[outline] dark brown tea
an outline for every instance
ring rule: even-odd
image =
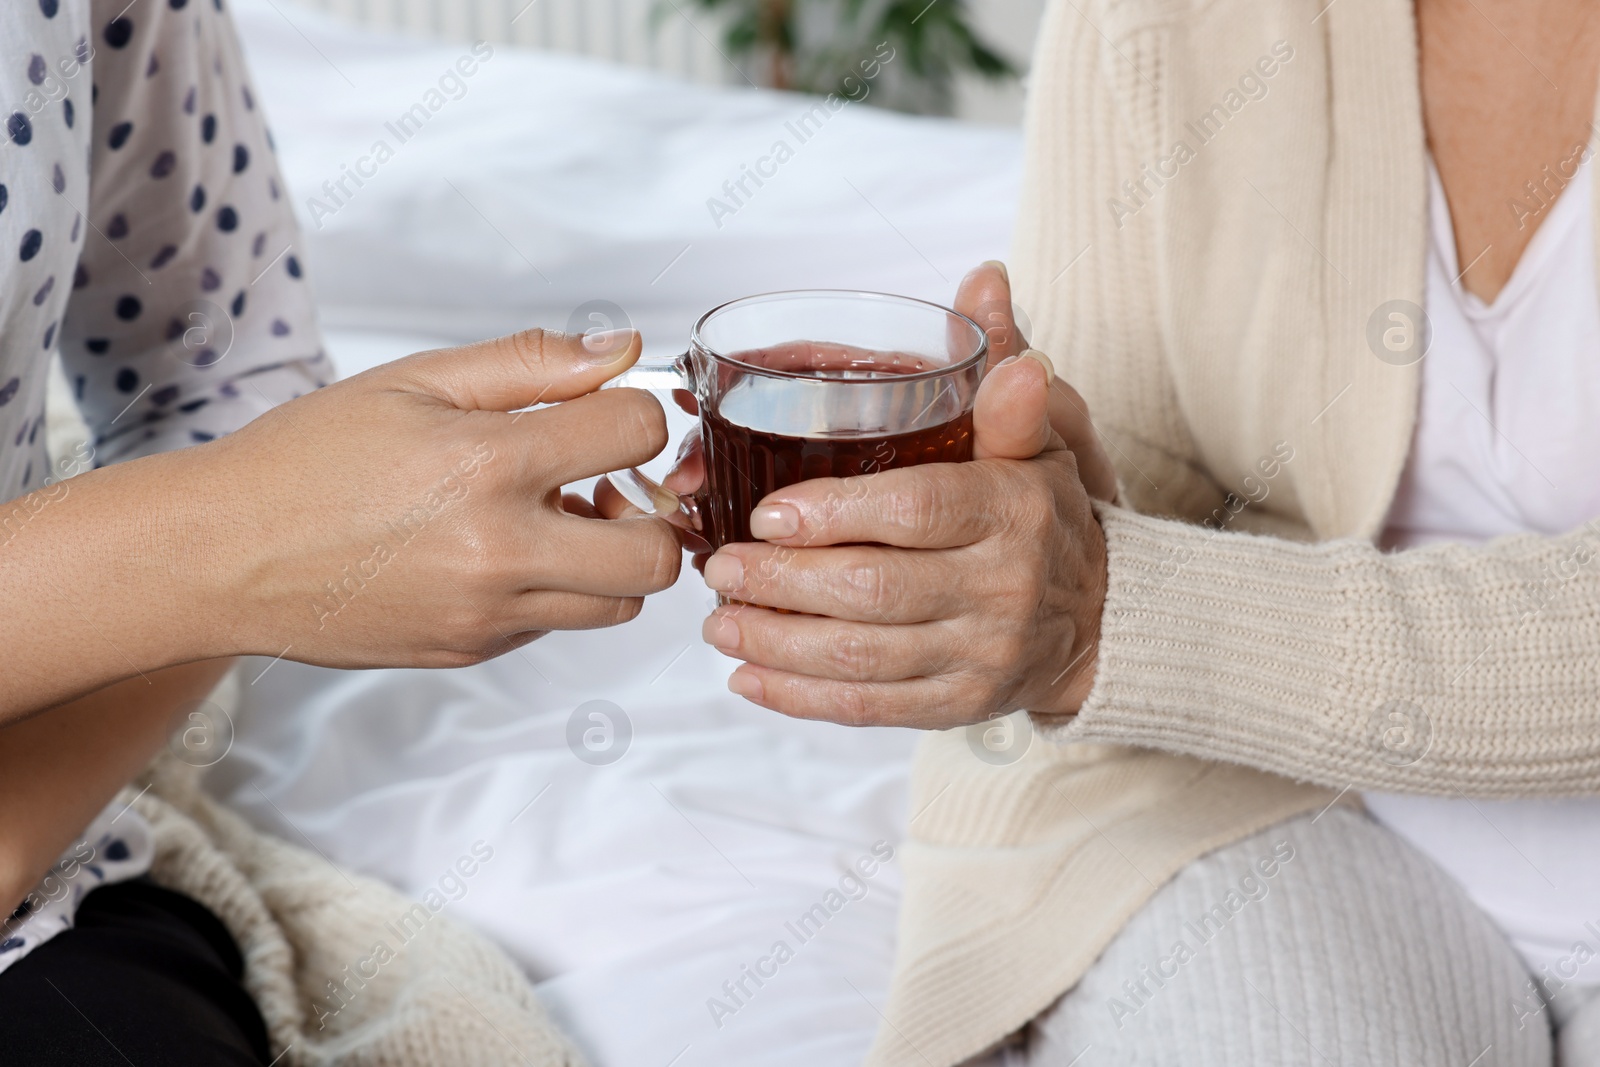
[[[714,410],[702,411],[707,480],[699,501],[704,535],[714,548],[730,543],[751,541],[750,513],[768,493],[804,480],[862,475],[927,463],[968,461],[973,455],[973,419],[945,380],[907,378],[930,367],[918,357],[804,344],[738,355],[740,362],[806,375],[815,382],[751,377],[732,386]]]

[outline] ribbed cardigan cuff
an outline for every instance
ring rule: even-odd
[[[1108,583],[1095,683],[1081,711],[1072,718],[1035,717],[1052,740],[1132,745],[1245,765],[1323,785],[1480,797],[1600,793],[1600,739],[1592,725],[1595,668],[1575,650],[1600,629],[1593,595],[1599,568],[1586,568],[1535,617],[1526,614],[1532,580],[1600,542],[1590,530],[1559,539],[1519,538],[1472,550],[1458,546],[1388,555],[1357,539],[1313,544],[1227,532],[1102,505],[1096,508],[1107,541]],[[1551,702],[1563,690],[1572,700]]]

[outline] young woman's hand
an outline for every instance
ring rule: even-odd
[[[652,396],[633,390],[594,391],[637,360],[641,344],[636,332],[571,337],[534,330],[499,340],[411,356],[278,406],[228,438],[71,477],[0,506],[0,725],[126,679],[197,660],[256,653],[336,667],[459,666],[491,658],[552,630],[609,626],[635,617],[643,595],[671,586],[681,565],[680,537],[665,521],[639,516],[610,521],[563,507],[562,484],[647,461],[667,442],[664,414]]]
[[[458,666],[490,658],[553,630],[609,626],[634,618],[645,594],[668,588],[677,578],[681,555],[679,537],[667,523],[642,516],[612,522],[571,512],[561,501],[562,484],[644,462],[664,448],[668,436],[660,405],[645,392],[595,389],[638,359],[639,334],[568,336],[535,330],[466,347],[422,353],[388,364],[281,406],[193,457],[211,489],[200,491],[213,530],[198,586],[227,592],[216,619],[227,652],[248,651],[341,667]],[[532,404],[554,405],[516,413]]]

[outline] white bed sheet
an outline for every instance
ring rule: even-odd
[[[526,967],[555,1016],[600,1067],[824,1067],[859,1063],[877,1027],[891,960],[901,875],[891,860],[809,940],[790,928],[880,841],[896,849],[904,832],[909,733],[793,721],[753,708],[724,690],[731,663],[701,644],[697,631],[711,599],[692,571],[632,624],[607,633],[557,634],[493,663],[456,672],[331,672],[284,661],[249,660],[232,750],[211,772],[209,787],[256,822],[420,896],[480,840],[494,851],[448,910],[494,937]],[[960,272],[1006,248],[1021,152],[1017,133],[847,109],[746,211],[717,231],[700,201],[797,109],[795,96],[703,90],[583,61],[499,49],[468,92],[322,229],[309,228],[307,250],[334,360],[346,375],[418,349],[532,324],[562,326],[574,306],[599,297],[621,304],[659,350],[681,347],[694,316],[722,299],[764,289],[818,285],[867,286],[947,300]],[[290,23],[263,0],[234,3],[297,204],[463,50],[338,29],[296,10]],[[577,758],[567,738],[573,709],[593,699],[614,702],[630,720],[633,740],[617,762],[596,767]],[[743,975],[782,941],[794,952],[761,987]],[[550,280],[533,277],[525,253]]]
[[[875,1028],[891,957],[899,884],[898,864],[889,862],[804,945],[786,926],[818,903],[877,841],[897,847],[903,832],[909,731],[848,729],[785,719],[747,705],[722,689],[730,664],[700,641],[697,627],[710,599],[692,576],[648,604],[640,620],[611,632],[555,635],[492,663],[459,672],[330,672],[285,661],[250,660],[244,668],[246,699],[231,752],[212,770],[208,785],[254,820],[420,896],[480,839],[494,852],[449,911],[494,936],[540,981],[541,996],[596,1062],[607,1067],[661,1067],[666,1064],[840,1065],[858,1062]],[[568,747],[568,721],[577,706],[598,699],[614,702],[631,722],[632,740],[616,763],[591,767]],[[740,1006],[722,990],[783,939],[796,955]],[[714,996],[738,1011],[717,1020],[707,1003]]]

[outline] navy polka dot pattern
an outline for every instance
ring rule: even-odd
[[[130,19],[123,17],[118,17],[109,22],[106,26],[103,35],[106,43],[115,49],[122,49],[131,41],[134,31],[134,24]]]
[[[49,359],[58,352],[93,435],[94,463],[101,465],[223,437],[269,408],[318,387],[332,372],[321,352],[291,209],[283,198],[260,104],[252,96],[232,22],[217,5],[166,0],[4,0],[0,4],[0,501],[41,486],[55,473],[45,452],[44,397]]]
[[[39,946],[73,926],[80,903],[92,890],[141,876],[149,871],[155,852],[153,832],[147,820],[128,805],[131,790],[103,810],[61,854],[50,879],[25,896],[0,929],[0,971],[4,971]]]
[[[164,0],[0,0],[0,502],[76,471],[84,458],[101,465],[222,438],[272,407],[319,387],[332,370],[318,348],[318,332],[297,252],[300,237],[279,183],[261,110],[250,94],[239,45],[223,4]],[[122,803],[107,809],[85,835],[95,858],[30,907],[0,934],[0,971],[72,924],[78,901],[94,887],[147,872],[154,851],[146,822]],[[65,457],[57,470],[46,453],[46,382],[56,354],[90,428],[92,454]]]

